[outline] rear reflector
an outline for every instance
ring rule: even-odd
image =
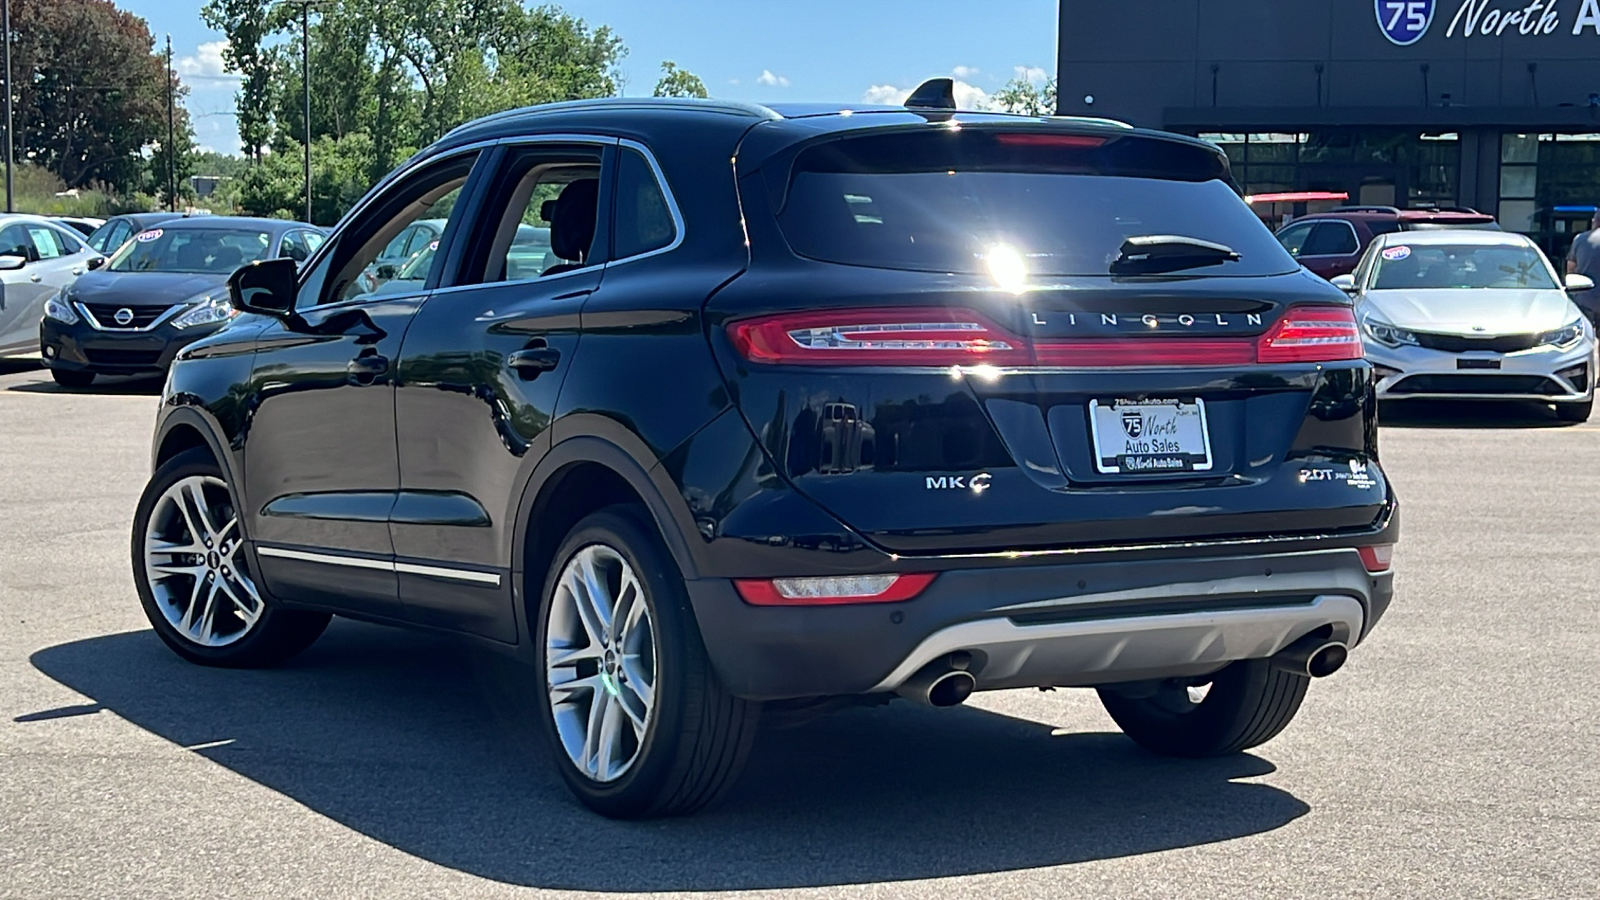
[[[733,582],[738,592],[747,603],[760,606],[807,606],[902,602],[916,597],[936,578],[937,573],[894,574],[760,579],[737,579]]]
[[[1394,544],[1384,544],[1359,547],[1358,551],[1365,567],[1369,573],[1376,574],[1389,571],[1391,567]]]
[[[758,317],[729,323],[727,331],[738,352],[750,362],[786,365],[899,366],[1103,367],[1235,366],[1262,363],[1322,362],[1361,359],[1364,351],[1351,307],[1315,307],[1290,308],[1267,333],[1258,337],[1208,338],[1139,336],[1034,343],[999,326],[984,315],[965,308],[881,308],[807,311]]]

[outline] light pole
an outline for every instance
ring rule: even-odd
[[[175,81],[173,67],[173,54],[171,38],[169,33],[166,38],[168,67],[167,76],[167,86],[168,138],[165,150],[167,177],[168,211],[176,211],[175,149]]]
[[[310,57],[309,16],[310,8],[314,5],[321,5],[324,0],[280,0],[280,2],[299,7],[302,27],[302,64],[304,127],[304,158],[303,163],[305,206],[305,222],[312,222],[311,142],[312,138],[311,126]]]

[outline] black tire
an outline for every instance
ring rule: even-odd
[[[1238,661],[1216,673],[1204,698],[1197,703],[1191,700],[1186,686],[1172,685],[1149,697],[1132,697],[1104,687],[1098,691],[1104,707],[1127,736],[1142,747],[1160,755],[1193,758],[1214,757],[1242,752],[1271,740],[1292,721],[1304,698],[1311,678],[1274,668],[1266,658]]]
[[[1589,420],[1593,411],[1594,402],[1592,398],[1588,401],[1565,403],[1556,403],[1555,408],[1558,419],[1565,422],[1576,423],[1583,423]]]
[[[92,385],[96,376],[93,371],[79,370],[66,370],[53,367],[50,372],[53,379],[59,386],[71,388],[83,388]]]
[[[572,529],[557,552],[546,575],[535,615],[536,689],[538,716],[561,775],[577,798],[591,810],[610,818],[631,819],[689,814],[718,800],[738,777],[757,730],[760,704],[730,696],[721,686],[709,662],[678,566],[644,512],[633,506],[614,506],[586,517]],[[580,552],[599,546],[616,552],[636,576],[652,624],[653,705],[630,762],[619,777],[605,781],[591,776],[564,744],[551,695],[552,671],[547,664],[553,610],[562,573]],[[583,704],[569,696],[563,707],[567,714]],[[592,690],[587,710],[604,697]],[[574,663],[572,678],[581,672]],[[620,704],[620,688],[613,693]]]
[[[242,576],[256,586],[259,614],[253,625],[241,628],[242,635],[221,646],[207,646],[170,621],[158,596],[146,563],[146,546],[152,525],[167,527],[154,520],[157,506],[169,489],[187,479],[198,477],[222,483],[214,491],[217,502],[233,505],[233,496],[222,471],[206,448],[195,448],[176,455],[158,469],[147,484],[138,504],[131,536],[131,554],[134,579],[143,609],[157,635],[178,655],[191,662],[209,666],[243,668],[271,666],[282,662],[305,650],[321,635],[332,617],[328,614],[282,608],[258,586],[248,545],[235,554]],[[245,622],[234,613],[223,613],[241,625]],[[217,578],[220,571],[207,573],[207,578]],[[220,594],[218,602],[226,607],[227,599]],[[179,554],[165,554],[165,559],[177,559]],[[232,531],[232,545],[237,543],[237,533]],[[230,581],[237,591],[238,580]]]

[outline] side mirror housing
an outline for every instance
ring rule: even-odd
[[[90,270],[97,270],[104,266],[107,260],[107,258],[103,256],[94,256],[89,259],[87,263],[87,268]]]
[[[1334,277],[1331,281],[1332,285],[1339,288],[1349,294],[1354,294],[1357,289],[1355,278],[1352,274],[1345,274]]]
[[[1581,292],[1591,290],[1595,288],[1595,282],[1587,276],[1579,274],[1569,274],[1565,276],[1565,289],[1569,292]]]
[[[13,271],[22,269],[27,263],[26,259],[21,256],[9,255],[0,255],[0,271]]]
[[[229,278],[228,285],[231,301],[238,310],[284,319],[293,314],[298,288],[298,268],[292,259],[278,258],[254,262],[239,269]]]

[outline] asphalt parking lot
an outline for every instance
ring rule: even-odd
[[[128,575],[128,526],[146,471],[158,386],[147,382],[62,391],[41,371],[12,363],[0,368],[0,897],[502,897],[596,892],[670,895],[741,891],[784,897],[1595,897],[1600,887],[1600,705],[1591,693],[1600,631],[1594,549],[1600,505],[1600,421],[1570,428],[1539,407],[1438,406],[1386,413],[1382,452],[1405,508],[1394,609],[1341,674],[1316,684],[1291,730],[1248,756],[1196,763],[1156,759],[1133,748],[1085,691],[993,693],[951,712],[892,705],[764,731],[745,776],[726,805],[693,819],[627,824],[596,819],[571,800],[535,739],[517,670],[449,640],[342,621],[292,665],[273,671],[212,671],[181,663],[147,630]]]

